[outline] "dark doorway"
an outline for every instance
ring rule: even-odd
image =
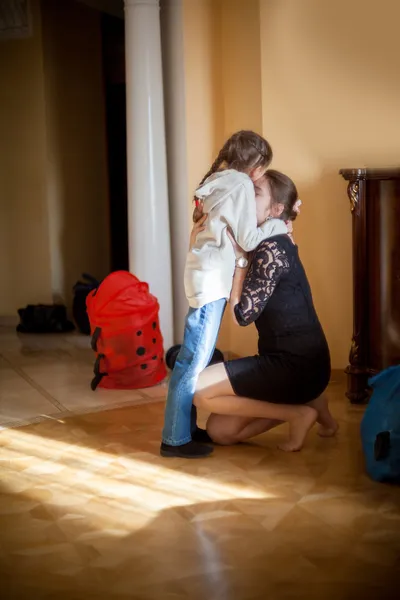
[[[109,200],[111,259],[111,271],[129,270],[128,229],[127,192],[126,119],[125,53],[124,20],[103,13],[102,18],[102,43],[106,112],[106,123],[108,158]]]

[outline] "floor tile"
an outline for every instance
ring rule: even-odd
[[[1,327],[0,332],[0,427],[15,426],[52,417],[53,413],[74,414],[100,411],[124,405],[130,406],[152,402],[165,398],[166,390],[164,383],[147,390],[106,390],[98,388],[94,393],[90,387],[93,376],[94,353],[90,348],[90,338],[78,334],[58,335],[20,335],[8,328]]]
[[[4,424],[30,420],[42,415],[52,415],[60,412],[58,408],[36,390],[31,387],[23,378],[10,369],[2,369],[0,372],[0,425]]]

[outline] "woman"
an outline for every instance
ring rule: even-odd
[[[207,432],[211,440],[219,444],[229,445],[248,439],[284,422],[289,422],[289,439],[279,447],[286,451],[297,451],[301,449],[307,434],[317,420],[320,425],[320,434],[324,436],[335,435],[337,424],[330,413],[326,398],[322,395],[330,379],[330,357],[327,343],[313,304],[310,287],[295,244],[287,235],[280,235],[262,242],[253,255],[249,270],[236,268],[230,301],[233,317],[240,326],[247,326],[254,322],[258,331],[258,355],[225,362],[208,368],[200,376],[194,400],[194,405],[211,413],[207,423]],[[271,169],[257,184],[256,188],[259,223],[271,216],[293,221],[297,215],[293,208],[298,200],[296,187],[288,177]],[[247,256],[231,238],[237,258]],[[199,221],[193,233],[197,233],[203,221]]]

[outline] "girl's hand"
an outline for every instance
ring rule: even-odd
[[[236,241],[230,228],[228,226],[227,230],[227,234],[232,244],[234,251],[236,259],[243,257],[247,259],[249,258],[249,254],[242,249],[238,244]]]
[[[193,249],[192,248],[195,244],[197,236],[199,233],[205,230],[205,226],[204,225],[208,217],[208,215],[207,214],[203,214],[197,222],[194,222],[190,237],[190,245],[189,249]]]
[[[195,208],[193,214],[193,222],[196,223],[200,221],[201,218],[202,220],[203,214],[203,201],[197,198],[195,198]]]
[[[296,243],[294,242],[293,231],[293,220],[288,220],[290,221],[286,221],[286,223],[288,230],[288,235],[292,242],[292,243]],[[302,201],[298,198],[293,207],[293,211],[299,215],[301,211]]]
[[[290,221],[286,221],[286,225],[288,230],[288,235],[292,242],[294,243],[293,232],[293,221],[289,220]]]

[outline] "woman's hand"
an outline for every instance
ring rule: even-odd
[[[192,249],[196,242],[197,235],[201,232],[205,230],[205,226],[204,225],[208,217],[208,215],[206,214],[202,214],[197,222],[194,222],[190,237],[190,244],[189,249]]]

